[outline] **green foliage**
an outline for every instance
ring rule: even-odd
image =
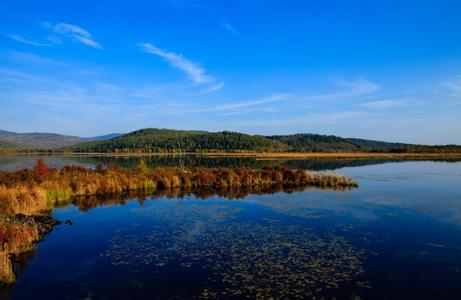
[[[379,149],[396,148],[400,148],[404,147],[411,146],[410,144],[400,143],[394,143],[379,141],[354,138],[353,138],[346,139],[354,144],[363,149]]]
[[[73,195],[72,189],[68,188],[61,188],[57,189],[45,189],[46,195],[47,208],[50,209],[63,206],[69,203],[70,200]]]
[[[148,128],[135,131],[124,135],[114,134],[91,139],[39,133],[21,134],[13,133],[0,130],[0,151],[9,151],[23,149],[20,151],[39,150],[45,152],[52,152],[111,153],[177,153],[192,152],[196,153],[207,152],[232,152],[236,153],[243,152],[361,152],[410,153],[461,153],[461,146],[455,145],[445,145],[437,146],[417,145],[401,143],[391,143],[371,140],[351,138],[343,138],[331,135],[307,134],[279,135],[271,136],[251,135],[230,131],[214,132],[161,129]]]
[[[150,128],[138,130],[106,141],[83,143],[68,149],[76,152],[125,153],[133,152],[150,153],[166,152],[170,153],[179,152],[296,152],[398,152],[411,153],[426,152],[430,153],[461,152],[461,146],[450,145],[444,146],[434,146],[414,145],[398,143],[390,143],[378,141],[359,139],[348,139],[330,135],[306,134],[282,135],[270,136],[250,135],[234,132],[226,131],[213,133],[213,132],[155,129]]]
[[[69,149],[78,152],[108,152],[112,153],[125,152],[141,152],[145,153],[160,152],[211,152],[215,151],[219,152],[230,151],[282,151],[287,147],[281,143],[267,138],[263,136],[255,136],[239,133],[226,131],[213,133],[208,132],[159,129],[142,129],[107,141],[86,143],[80,144]]]
[[[340,137],[329,135],[307,134],[295,134],[293,135],[282,135],[272,136],[268,138],[288,145],[291,151],[300,152],[335,152],[339,151],[346,152],[359,151],[361,147],[352,143],[346,139]]]

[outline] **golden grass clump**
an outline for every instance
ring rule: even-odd
[[[146,164],[141,162],[133,169],[122,169],[116,166],[108,167],[98,166],[95,170],[76,166],[67,166],[60,169],[52,169],[45,165],[42,161],[38,161],[34,170],[26,169],[15,172],[0,172],[0,213],[32,215],[44,210],[66,203],[74,196],[111,194],[137,190],[152,191],[179,188],[193,189],[208,188],[219,190],[230,188],[251,187],[277,187],[292,188],[311,187],[334,188],[349,188],[358,186],[351,178],[331,173],[321,173],[282,167],[266,167],[261,170],[254,170],[246,168],[159,168],[149,169]]]
[[[38,228],[39,224],[29,217],[21,217],[17,219],[14,217],[5,217],[1,216],[0,219],[0,285],[6,285],[14,283],[16,279],[13,271],[13,267],[11,259],[14,256],[33,250],[33,244],[40,239],[39,229]]]
[[[0,286],[3,285],[8,285],[14,283],[16,279],[15,278],[15,274],[14,274],[12,265],[10,257],[7,251],[0,251]]]
[[[21,214],[26,215],[34,215],[47,209],[47,195],[46,191],[38,186],[21,185],[19,184],[13,187],[8,187],[0,183],[0,213],[11,215]]]

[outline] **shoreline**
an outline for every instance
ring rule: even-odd
[[[361,152],[275,152],[266,152],[262,153],[254,152],[243,152],[239,153],[233,152],[192,152],[176,153],[172,152],[158,153],[112,153],[90,152],[86,153],[74,152],[56,152],[52,153],[36,152],[30,152],[26,153],[18,152],[0,152],[0,157],[5,156],[69,156],[73,157],[78,156],[98,156],[121,157],[136,156],[140,157],[157,156],[178,156],[189,155],[209,157],[248,157],[262,160],[283,158],[288,159],[311,159],[332,158],[337,159],[358,158],[373,158],[378,159],[385,158],[398,158],[402,159],[421,158],[461,158],[461,153],[391,153],[381,152],[377,153]]]

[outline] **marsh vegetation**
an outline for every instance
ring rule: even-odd
[[[38,216],[32,216],[16,215],[10,216],[0,215],[0,286],[5,285],[10,285],[16,281],[16,275],[13,268],[14,264],[21,264],[21,256],[27,255],[29,253],[33,252],[35,243],[41,240],[45,235],[49,233],[58,222],[51,217],[46,215]]]
[[[115,166],[106,167],[99,164],[95,169],[73,166],[66,166],[60,169],[49,168],[40,158],[33,169],[25,169],[14,172],[0,172],[0,211],[7,214],[17,214],[32,215],[57,205],[62,201],[66,201],[73,196],[122,193],[132,190],[143,190],[153,192],[159,190],[166,190],[174,188],[193,189],[209,189],[220,191],[244,189],[249,190],[262,190],[274,187],[285,188],[304,188],[311,187],[334,188],[353,188],[358,186],[351,178],[336,174],[312,172],[298,169],[294,170],[283,167],[268,167],[258,170],[243,168],[158,168],[150,169],[142,159],[135,168],[125,169]]]

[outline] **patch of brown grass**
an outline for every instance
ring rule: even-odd
[[[35,215],[46,210],[47,208],[47,202],[46,193],[44,189],[38,186],[30,186],[26,184],[24,185],[19,184],[12,187],[8,187],[2,184],[0,187],[0,212],[7,215],[14,215],[18,214],[29,215]]]
[[[122,169],[118,167],[105,167],[99,166],[96,170],[73,166],[67,166],[61,169],[51,169],[39,161],[35,170],[22,170],[15,172],[0,172],[0,212],[7,214],[19,214],[32,215],[67,201],[73,196],[110,194],[127,192],[133,190],[143,190],[147,191],[166,190],[174,188],[197,189],[213,189],[218,190],[261,187],[273,187],[278,186],[286,188],[309,187],[336,188],[342,187],[347,188],[358,186],[351,178],[336,174],[328,173],[321,173],[282,167],[267,167],[261,170],[254,170],[246,168],[194,168],[188,169],[171,167],[150,169],[142,162],[135,169]]]
[[[0,217],[0,285],[6,285],[14,283],[16,279],[13,271],[13,267],[11,259],[15,256],[33,250],[33,244],[39,240],[40,240],[40,236],[37,222],[32,219],[26,219],[29,217],[22,217],[18,220],[14,217]]]

